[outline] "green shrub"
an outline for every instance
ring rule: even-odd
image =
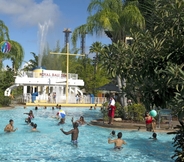
[[[171,158],[175,160],[175,162],[180,162],[184,161],[184,144],[183,146],[184,140],[184,124],[182,120],[179,120],[180,125],[177,125],[174,129],[176,130],[173,132],[169,132],[166,134],[175,134],[175,137],[172,139],[174,140],[173,144],[175,148],[175,152],[174,150],[175,153]]]
[[[106,103],[103,103],[101,108],[101,112],[103,115],[103,120],[107,121],[108,119],[108,102],[104,102]]]
[[[10,97],[4,96],[4,92],[1,91],[0,94],[0,106],[9,106],[11,104],[11,100]]]
[[[122,118],[123,114],[123,109],[120,103],[118,102],[115,103],[116,108],[115,113],[115,117],[117,117]],[[103,104],[101,108],[101,111],[103,115],[103,117],[105,120],[108,119],[108,104],[110,103],[107,102],[103,103]]]
[[[124,117],[123,116],[123,109],[120,103],[118,102],[115,103],[116,108],[115,113],[115,117],[120,118]]]
[[[133,120],[136,121],[143,121],[144,119],[144,117],[146,109],[142,104],[134,104],[127,106],[128,112],[127,111],[128,118]]]

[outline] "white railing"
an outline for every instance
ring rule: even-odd
[[[62,103],[66,103],[66,96],[61,96],[56,98],[56,100],[54,100],[52,96],[48,97],[48,95],[39,95],[35,97],[37,98],[33,98],[29,92],[28,94],[22,95],[22,98],[19,98],[19,102],[22,103],[55,103],[57,104]],[[108,100],[104,97],[94,97],[86,96],[80,97],[78,98],[72,95],[68,97],[68,103],[71,104],[101,104],[107,101]]]

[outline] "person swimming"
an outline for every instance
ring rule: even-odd
[[[110,139],[114,139],[116,136],[116,134],[114,130],[110,133],[109,138]]]
[[[86,121],[85,121],[83,116],[81,116],[79,120],[76,120],[76,122],[80,125],[85,125],[86,123]],[[73,119],[72,117],[72,121],[73,123]]]
[[[121,149],[123,144],[126,144],[126,142],[120,138],[122,138],[122,134],[120,131],[117,135],[118,138],[113,140],[112,141],[109,137],[108,142],[109,144],[114,143],[115,147],[114,145],[114,149],[116,149],[120,150]]]
[[[33,124],[33,127],[31,131],[35,132],[39,132],[37,129],[37,124],[35,124],[37,123]]]
[[[32,126],[33,128],[34,124],[33,121],[32,123],[31,121],[30,126]]]
[[[34,118],[34,115],[32,110],[30,110],[29,113],[25,113],[23,114],[27,114],[31,119]]]
[[[151,135],[153,136],[148,139],[151,139],[157,140],[157,134],[155,132]]]
[[[28,124],[32,123],[31,122],[31,117],[29,115],[28,118],[25,119],[25,122]]]
[[[75,145],[77,146],[78,144],[78,140],[77,142],[79,132],[78,125],[77,121],[76,123],[75,121],[73,124],[73,129],[69,130],[71,131],[65,132],[62,127],[60,130],[66,135],[72,134],[71,135],[71,142]]]
[[[9,125],[8,123],[4,129],[5,132],[14,132],[19,128],[14,129],[14,125],[13,127],[14,122],[11,118],[9,121]]]
[[[65,122],[65,118],[61,118],[59,122],[58,121],[58,125],[66,123]]]

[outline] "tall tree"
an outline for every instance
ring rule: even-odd
[[[75,29],[72,35],[72,41],[75,46],[76,41],[82,32],[83,33],[94,34],[101,35],[104,31],[113,42],[123,41],[124,43],[126,35],[130,33],[130,29],[132,30],[143,29],[145,25],[144,17],[142,15],[139,10],[137,6],[137,1],[129,2],[124,1],[120,0],[91,0],[91,1],[87,9],[90,15],[89,15],[87,19],[87,23]],[[122,80],[124,79],[119,77],[121,76],[117,76],[118,85],[121,91],[122,85]],[[121,101],[121,105],[125,105],[125,102],[122,97]]]
[[[142,101],[148,110],[154,105],[159,106],[162,108],[167,108],[171,107],[171,100],[173,103],[173,98],[177,98],[179,99],[174,101],[178,108],[180,107],[178,103],[182,104],[183,89],[183,63],[184,57],[183,53],[184,49],[184,32],[183,27],[184,25],[182,20],[184,17],[183,6],[184,8],[184,1],[170,0],[166,3],[161,0],[157,0],[154,5],[155,5],[154,15],[156,15],[155,24],[153,27],[153,31],[148,30],[146,31],[133,33],[134,42],[132,46],[123,46],[122,42],[115,43],[111,46],[107,46],[105,49],[104,60],[111,71],[116,74],[117,73],[121,75],[126,78],[127,85],[125,89],[128,95],[136,95],[137,91],[141,97]],[[175,96],[176,92],[179,95]]]
[[[11,40],[10,39],[11,48],[10,52],[5,55],[5,58],[7,58],[11,60],[12,62],[12,67],[14,71],[14,72],[18,72],[17,71],[20,67],[22,64],[24,57],[24,51],[22,47],[18,42]]]
[[[98,64],[100,60],[100,55],[99,55],[103,48],[103,47],[101,42],[95,42],[90,46],[89,51],[91,53],[95,53],[94,62],[95,60],[95,70],[97,71],[98,68]]]
[[[33,54],[33,59],[30,59],[27,63],[26,61],[27,65],[24,66],[23,70],[27,71],[31,71],[35,68],[38,67],[38,55],[35,54],[37,53],[31,52],[32,56]]]
[[[108,36],[112,39],[113,42],[117,42],[119,40],[125,40],[126,35],[130,33],[130,29],[143,29],[145,25],[144,17],[142,15],[139,10],[137,6],[137,1],[129,2],[124,2],[121,0],[91,0],[91,1],[87,9],[90,15],[89,15],[87,19],[87,23],[80,26],[76,28],[73,32],[72,37],[72,41],[74,45],[75,45],[78,38],[82,33],[94,34],[100,35],[104,33],[106,31],[108,32]]]
[[[9,53],[5,53],[5,54],[0,51],[0,57],[2,63],[2,61],[2,60],[6,59],[10,59],[12,62],[13,68],[15,73],[21,65],[24,57],[24,51],[21,45],[17,42],[13,40],[10,40],[8,28],[1,19],[0,21],[0,42],[5,41],[9,41],[11,45],[11,49]],[[1,67],[2,65],[2,64],[1,62]]]

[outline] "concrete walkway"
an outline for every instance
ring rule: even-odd
[[[130,123],[129,121],[129,123],[121,121],[115,121],[114,120],[113,125],[109,125],[107,121],[103,122],[102,118],[101,120],[92,120],[90,124],[97,126],[109,128],[113,129],[117,129],[132,130],[146,131],[146,127],[145,124],[141,123],[132,123],[134,122]],[[174,129],[173,128],[180,124],[179,123],[178,121],[172,121],[172,124],[170,128],[168,124],[160,124],[160,128],[158,128],[158,123],[155,131],[156,132],[172,132],[176,130]]]

